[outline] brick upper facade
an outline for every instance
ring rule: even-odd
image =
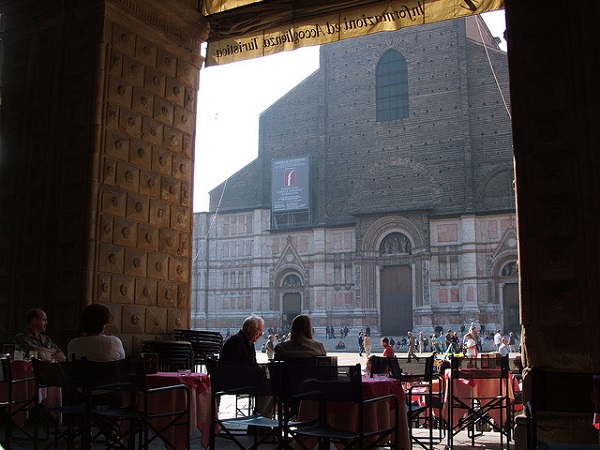
[[[508,69],[506,56],[478,16],[426,25],[321,46],[320,68],[260,115],[259,157],[229,179],[222,197],[223,183],[211,192],[210,213],[196,214],[196,251],[206,244],[198,227],[205,229],[220,200],[219,213],[209,236],[209,265],[201,251],[193,269],[193,298],[206,297],[195,309],[197,325],[234,326],[251,311],[261,313],[272,326],[286,321],[286,304],[296,302],[294,312],[310,313],[317,326],[344,324],[380,328],[384,333],[405,334],[407,327],[433,332],[435,325],[458,327],[469,319],[491,327],[504,327],[506,302],[501,270],[506,263],[516,261],[516,238],[511,122],[503,102],[508,98]],[[310,156],[310,224],[300,229],[273,224],[271,214],[271,161]],[[407,118],[389,121],[376,121],[376,69],[383,55],[390,50],[398,52],[407,62],[409,106]],[[256,225],[245,243],[223,231],[234,216],[252,213]],[[297,274],[302,288],[293,289],[283,286],[287,274]],[[234,270],[236,282],[225,284],[222,272]],[[235,261],[227,262],[232,246],[249,249],[235,254]],[[408,250],[393,247],[398,238],[410,243]],[[488,44],[487,54],[480,40]],[[516,284],[516,275],[507,281]],[[305,251],[298,247],[305,240]]]

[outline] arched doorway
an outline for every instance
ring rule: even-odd
[[[380,257],[385,258],[388,265],[384,265],[380,272],[380,316],[382,333],[388,335],[405,335],[407,331],[412,330],[413,326],[413,275],[411,265],[400,262],[397,257],[409,255],[411,251],[411,243],[407,236],[399,232],[392,232],[383,239],[379,247]]]
[[[516,261],[510,261],[503,266],[501,270],[501,289],[503,312],[503,330],[505,335],[512,331],[519,335],[521,328],[520,317],[519,296],[518,273],[518,266]]]
[[[281,310],[282,314],[281,325],[284,330],[289,328],[294,317],[302,312],[302,288],[303,290],[302,282],[299,276],[295,274],[289,274],[283,279],[282,288]]]

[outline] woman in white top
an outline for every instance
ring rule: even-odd
[[[82,312],[81,325],[82,336],[72,339],[67,346],[67,357],[79,359],[85,358],[90,361],[102,362],[120,360],[125,358],[125,351],[121,340],[116,336],[108,336],[103,333],[110,318],[110,313],[107,307],[100,304],[93,304],[86,307]]]
[[[466,346],[466,356],[469,357],[476,357],[477,355],[477,344],[471,333],[467,333],[466,338],[467,338],[465,348]]]

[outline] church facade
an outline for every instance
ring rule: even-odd
[[[390,335],[405,335],[408,330],[432,332],[477,322],[487,330],[520,331],[518,288],[517,232],[507,58],[481,18],[475,16],[329,44],[320,48],[320,68],[261,114],[258,158],[211,192],[210,212],[195,213],[192,276],[192,326],[237,330],[243,318],[254,312],[264,317],[267,327],[285,327],[299,312],[310,315],[316,330],[326,326],[364,328]]]

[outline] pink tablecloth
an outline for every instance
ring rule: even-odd
[[[406,405],[404,389],[400,380],[387,378],[363,378],[362,382],[363,398],[368,399],[390,394],[394,395],[398,398],[400,433],[400,441],[398,445],[398,450],[411,450],[410,437],[406,412]],[[394,418],[393,403],[380,402],[368,406],[364,415],[364,425],[366,430],[374,430],[388,427]],[[353,408],[344,403],[337,405],[329,405],[328,409],[331,413],[328,418],[329,425],[342,430],[354,430],[358,425],[358,408]],[[299,416],[300,421],[312,419],[318,415],[318,406],[316,402],[310,401],[301,401]],[[303,444],[308,448],[317,444],[311,441],[303,439]],[[321,381],[312,380],[307,383],[320,383]],[[318,389],[318,386],[310,385],[310,389]],[[335,381],[324,381],[321,383],[335,383]]]
[[[182,383],[187,385],[191,388],[190,413],[191,429],[197,428],[201,433],[201,443],[204,448],[209,446],[210,414],[210,406],[211,398],[210,383],[208,375],[203,373],[194,373],[187,375],[181,375],[169,372],[160,372],[147,375],[147,382],[149,388],[173,385]],[[164,408],[165,410],[179,408],[185,400],[181,391],[168,391],[152,395],[149,407],[151,411],[159,411]],[[172,427],[165,432],[166,438],[175,445],[177,450],[185,450],[187,438],[181,433],[181,429],[177,427]]]
[[[449,415],[449,407],[450,383],[452,383],[453,395],[467,404],[470,404],[470,398],[480,398],[483,406],[492,398],[500,394],[499,389],[500,384],[498,378],[477,378],[477,371],[498,371],[501,369],[461,369],[461,371],[469,372],[468,378],[462,378],[452,379],[450,370],[446,371],[445,376],[446,385],[444,406],[443,407],[443,418],[448,421]],[[468,411],[464,408],[454,407],[453,412],[453,427],[456,427],[459,421]],[[509,372],[509,382],[507,387],[505,383],[502,389],[502,396],[507,393],[506,389],[508,388],[508,397],[512,400],[514,399],[513,384],[513,375]],[[489,413],[496,423],[500,423],[500,409],[495,409]],[[504,421],[508,416],[509,412],[504,411]]]

